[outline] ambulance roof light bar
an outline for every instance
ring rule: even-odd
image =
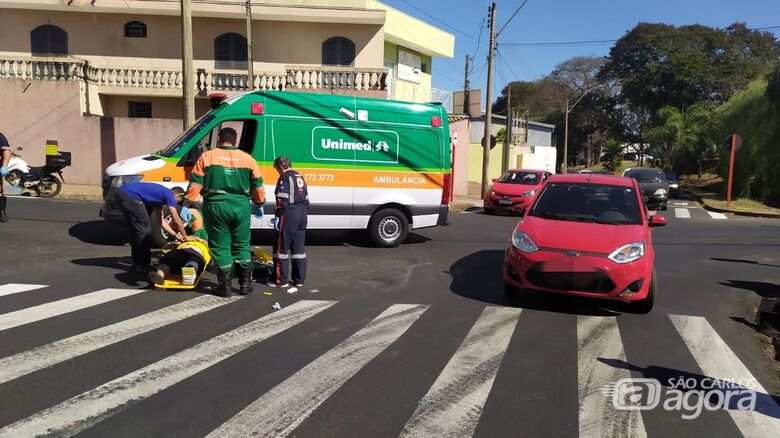
[[[210,102],[211,104],[211,108],[217,108],[227,97],[228,96],[224,93],[212,93],[207,96],[207,98]]]

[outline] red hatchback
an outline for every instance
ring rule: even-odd
[[[652,227],[666,225],[662,216],[649,216],[644,206],[641,192],[635,179],[593,174],[560,174],[550,177],[512,234],[505,256],[503,274],[506,290],[509,294],[520,288],[540,291],[631,302],[637,313],[648,313],[653,307],[657,282],[654,267],[654,250],[652,244]]]
[[[510,169],[498,179],[493,179],[493,185],[486,195],[484,199],[483,207],[486,214],[493,214],[497,212],[523,212],[530,204],[534,197],[551,173],[546,171],[518,169]]]

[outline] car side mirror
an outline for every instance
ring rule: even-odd
[[[497,178],[492,178],[492,182],[494,183],[497,182]]]
[[[649,226],[654,227],[665,226],[667,222],[665,218],[656,214],[650,217]]]

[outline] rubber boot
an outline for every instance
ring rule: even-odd
[[[239,289],[238,293],[242,295],[249,295],[252,291],[252,269],[251,265],[247,267],[243,267],[239,264],[240,265],[236,265],[239,282]]]
[[[216,295],[227,298],[231,298],[232,269],[227,271],[220,270],[222,269],[217,269],[218,287],[216,291]]]
[[[6,213],[6,208],[7,198],[4,196],[0,196],[0,222],[7,222],[8,220]]]

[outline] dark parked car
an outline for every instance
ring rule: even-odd
[[[677,175],[675,171],[670,170],[666,170],[665,173],[667,181],[669,185],[669,197],[674,198],[679,198],[679,180]]]
[[[625,170],[622,176],[636,179],[638,183],[646,205],[652,209],[666,210],[667,206],[669,187],[666,176],[663,170],[655,168],[630,168]]]

